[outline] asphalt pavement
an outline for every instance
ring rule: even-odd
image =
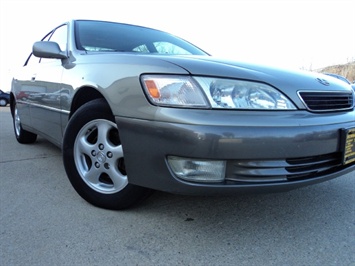
[[[63,168],[60,149],[40,137],[35,144],[23,145],[17,143],[13,133],[12,123],[9,107],[2,107],[0,111],[0,265],[183,265],[355,265],[355,172],[346,175],[330,181],[285,193],[253,195],[238,195],[231,197],[189,197],[157,192],[137,207],[123,211],[110,211],[97,208],[84,201],[71,187]]]

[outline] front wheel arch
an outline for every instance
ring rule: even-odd
[[[78,109],[85,104],[91,101],[99,99],[103,99],[106,103],[108,106],[108,104],[103,95],[96,89],[92,87],[88,87],[86,86],[79,89],[78,90],[75,94],[71,104],[69,119],[73,116]]]

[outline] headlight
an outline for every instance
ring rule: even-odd
[[[295,110],[296,108],[290,100],[280,92],[274,88],[268,85],[263,83],[246,81],[229,79],[201,77],[179,76],[168,76],[144,75],[142,78],[145,90],[150,100],[155,104],[165,106],[185,107],[194,108],[241,109],[276,110]]]
[[[210,107],[206,98],[202,92],[196,81],[192,78],[188,76],[165,76],[147,75],[142,77],[143,85],[148,96],[152,103],[163,106],[187,107],[194,108],[206,108]]]
[[[286,98],[283,94],[274,88],[266,84],[262,83],[238,80],[197,77],[195,79],[197,80],[206,94],[211,104],[212,108],[244,109],[254,109],[275,110],[296,109],[292,102]]]

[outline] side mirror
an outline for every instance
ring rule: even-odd
[[[34,56],[42,58],[64,59],[69,57],[64,53],[66,52],[62,52],[59,46],[56,42],[46,41],[39,41],[41,42],[36,42],[34,43],[32,51]]]

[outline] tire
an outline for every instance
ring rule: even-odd
[[[0,106],[5,107],[8,103],[6,99],[2,99],[1,97],[0,102]]]
[[[77,110],[70,120],[65,131],[63,142],[63,160],[65,169],[68,177],[74,188],[83,199],[96,206],[107,209],[116,210],[127,208],[150,195],[151,190],[149,189],[129,184],[125,168],[122,144],[119,137],[118,129],[111,111],[104,99],[98,99],[87,103]]]
[[[37,135],[31,132],[27,131],[22,128],[20,116],[19,117],[17,106],[15,102],[13,110],[13,123],[15,135],[18,142],[22,144],[28,144],[33,143],[36,141],[37,137]]]

